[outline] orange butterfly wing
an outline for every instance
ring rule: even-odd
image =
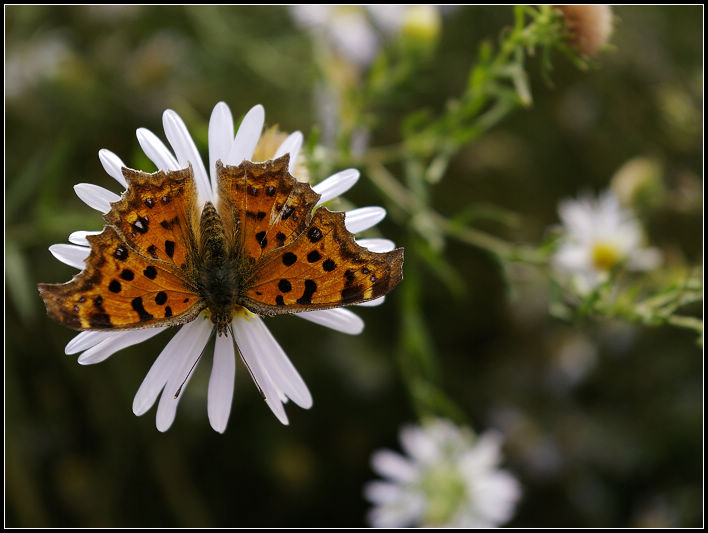
[[[194,240],[193,221],[195,198],[193,178],[190,169],[173,172],[150,174],[124,169],[129,188],[104,218],[113,225],[106,226],[101,234],[87,237],[92,249],[84,270],[65,284],[39,284],[39,290],[50,316],[61,323],[74,329],[87,330],[129,329],[180,324],[193,320],[205,306],[191,280],[193,276],[189,259]]]
[[[245,254],[244,260],[251,265],[272,250],[290,243],[308,227],[312,211],[319,198],[309,185],[299,182],[288,173],[289,155],[287,154],[279,158],[261,163],[254,163],[244,160],[239,166],[225,166],[217,161],[217,173],[219,202],[218,209],[226,228],[233,228],[235,241],[234,245]]]
[[[320,196],[307,184],[299,182],[288,173],[289,154],[280,158],[262,163],[243,162],[237,166],[225,166],[217,161],[217,178],[219,186],[219,212],[227,228],[231,227],[234,235],[235,257],[241,257],[240,288],[237,303],[258,314],[271,315],[332,308],[368,301],[384,295],[396,286],[402,278],[403,248],[386,253],[376,253],[359,246],[344,224],[344,213],[334,213],[321,207],[311,214]]]
[[[262,257],[255,267],[250,277],[242,282],[242,294],[239,303],[260,314],[268,315],[325,309],[365,302],[383,296],[395,287],[402,279],[403,248],[386,253],[376,253],[359,246],[344,224],[345,213],[332,212],[321,206],[315,213],[308,228],[290,244],[277,249]]]
[[[196,205],[196,190],[191,168],[168,172],[160,171],[151,174],[124,168],[123,173],[129,186],[119,201],[114,203],[110,212],[105,215],[106,222],[113,225],[129,246],[145,257],[159,259],[177,267],[186,267],[187,259],[195,254],[197,246],[194,231],[198,226],[199,211]]]

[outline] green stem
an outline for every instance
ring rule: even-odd
[[[428,218],[433,221],[440,231],[447,235],[460,241],[488,251],[505,260],[525,262],[536,264],[543,264],[547,261],[544,256],[529,246],[518,246],[486,233],[454,223],[438,213],[422,205],[414,195],[394,178],[386,168],[380,165],[369,165],[367,169],[367,173],[375,184],[383,191],[386,196],[411,217],[425,211]]]

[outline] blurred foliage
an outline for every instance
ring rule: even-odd
[[[322,86],[338,88],[324,67],[334,58],[294,24],[286,7],[6,6],[5,169],[6,525],[13,527],[170,526],[361,526],[367,506],[361,495],[364,482],[374,477],[367,463],[374,448],[395,447],[400,424],[435,411],[479,429],[496,427],[506,435],[506,467],[520,479],[525,493],[512,525],[529,527],[698,526],[702,523],[702,358],[692,329],[702,329],[702,7],[694,6],[617,7],[611,49],[586,63],[567,53],[550,12],[508,7],[459,7],[444,14],[437,43],[411,47],[410,34],[387,44],[367,72],[346,70],[347,97],[334,134],[322,117]],[[353,338],[284,316],[267,322],[311,389],[316,403],[310,412],[289,406],[290,427],[282,427],[263,404],[246,371],[239,365],[234,406],[225,435],[210,430],[205,409],[208,364],[199,365],[170,432],[158,433],[151,412],[138,419],[131,412],[132,397],[168,334],[119,353],[100,365],[83,368],[61,354],[73,333],[46,318],[34,284],[68,279],[76,272],[53,259],[46,248],[77,229],[98,230],[103,221],[74,195],[72,185],[83,181],[113,187],[96,154],[107,147],[137,169],[152,170],[134,137],[141,125],[161,135],[161,111],[170,107],[181,115],[204,153],[210,109],[223,99],[237,115],[262,102],[268,123],[309,134],[312,176],[317,180],[349,164],[362,169],[363,179],[346,197],[355,205],[383,204],[390,212],[379,231],[407,248],[405,279],[384,306],[356,311],[367,321],[364,334]],[[605,189],[616,172],[637,156],[651,162],[651,187],[635,197],[651,243],[663,251],[666,264],[660,275],[641,278],[619,298],[594,298],[571,308],[541,267],[552,249],[557,201],[587,189]],[[657,327],[681,310],[678,327]],[[329,149],[322,155],[315,146],[318,139]]]

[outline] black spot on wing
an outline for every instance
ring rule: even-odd
[[[329,258],[322,262],[322,267],[324,271],[329,272],[333,271],[336,267],[336,263],[331,259],[330,260]]]
[[[149,222],[147,217],[138,216],[137,220],[131,224],[132,231],[137,233],[144,234],[148,232],[149,226]]]
[[[168,256],[168,257],[172,258],[174,254],[175,248],[175,242],[166,239],[165,244],[165,251]]]
[[[256,234],[255,237],[261,248],[265,248],[267,245],[266,231],[261,231]]]
[[[313,280],[305,280],[305,288],[302,296],[297,299],[297,303],[303,305],[308,305],[312,303],[311,301],[312,297],[317,290],[317,284]]]
[[[309,230],[307,235],[309,240],[313,243],[315,243],[322,239],[323,235],[322,231],[318,228],[314,226],[309,229]]]
[[[149,279],[153,280],[155,279],[157,275],[157,271],[155,267],[151,265],[143,270],[143,274]]]
[[[138,314],[140,321],[146,321],[150,320],[154,318],[154,316],[146,311],[144,307],[143,302],[141,297],[135,297],[131,302],[132,307]]]
[[[119,293],[120,292],[122,288],[120,283],[116,280],[112,280],[109,284],[108,288],[111,292],[115,293]]]
[[[282,257],[282,261],[285,266],[290,266],[294,264],[297,260],[297,256],[294,253],[290,252],[286,252]]]
[[[126,247],[122,245],[119,245],[114,252],[114,257],[122,261],[127,259],[128,257],[128,251]]]

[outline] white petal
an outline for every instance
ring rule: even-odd
[[[502,438],[501,434],[495,431],[487,431],[478,438],[474,446],[460,457],[460,469],[468,476],[473,477],[479,473],[493,468],[501,461],[501,452]]]
[[[370,239],[362,239],[356,240],[357,244],[368,249],[370,251],[378,253],[383,253],[391,251],[395,249],[395,243],[389,239],[377,238],[372,238]]]
[[[352,233],[356,234],[372,227],[385,218],[386,214],[386,210],[381,207],[364,207],[346,212],[345,221],[346,228]]]
[[[578,244],[566,243],[560,247],[553,257],[552,261],[556,268],[562,271],[569,272],[579,272],[592,269],[593,267],[589,248]]]
[[[162,432],[167,431],[174,421],[178,404],[189,381],[193,375],[193,371],[213,331],[213,326],[210,321],[197,319],[189,324],[194,324],[189,336],[181,347],[181,352],[178,357],[174,358],[173,370],[164,387],[158,406],[156,416],[156,428]]]
[[[102,187],[93,184],[81,183],[74,186],[74,190],[79,198],[90,207],[104,214],[111,210],[110,204],[119,200],[120,196]]]
[[[161,327],[159,328],[147,328],[139,330],[120,332],[120,334],[109,337],[83,352],[78,359],[78,363],[84,365],[96,364],[103,361],[118,351],[124,348],[143,342],[168,328]]]
[[[228,335],[216,337],[213,364],[209,382],[207,404],[209,420],[213,429],[221,433],[225,431],[229,417],[233,397],[235,377],[235,354],[233,340],[230,331]]]
[[[596,210],[595,203],[592,199],[586,197],[578,200],[564,200],[560,202],[558,210],[561,219],[563,223],[575,239],[584,240],[591,240],[596,231],[596,221],[598,218],[595,213]]]
[[[251,160],[262,131],[265,120],[265,111],[262,105],[259,104],[250,109],[243,119],[240,125],[233,143],[224,163],[231,165],[238,165],[244,160]]]
[[[645,249],[639,249],[632,251],[632,255],[628,262],[628,268],[632,270],[644,271],[645,270],[651,270],[656,268],[661,264],[662,258],[660,251],[655,248],[647,248]]]
[[[83,351],[96,345],[108,338],[124,334],[126,332],[96,331],[83,331],[74,337],[65,347],[65,354],[69,355]]]
[[[216,176],[216,161],[219,160],[225,161],[234,139],[234,126],[232,114],[227,104],[223,102],[217,103],[212,112],[209,123],[208,132],[209,157],[210,165],[209,169],[210,173],[212,191],[217,191]]]
[[[437,448],[435,440],[427,433],[415,426],[404,426],[399,433],[400,441],[403,449],[407,454],[418,462],[427,463],[433,460],[437,455]]]
[[[305,383],[283,350],[265,325],[262,319],[257,316],[250,320],[246,320],[247,328],[251,330],[251,335],[257,342],[258,357],[277,389],[281,391],[295,403],[302,408],[309,409],[312,405],[312,397]],[[241,338],[237,337],[237,343]]]
[[[329,25],[329,36],[339,51],[361,67],[367,67],[373,60],[378,52],[379,40],[374,28],[370,25],[364,12],[349,11],[336,12]]]
[[[89,246],[89,243],[86,237],[90,235],[97,235],[101,233],[101,231],[76,231],[69,235],[68,241],[72,243],[78,245],[85,246]]]
[[[178,162],[170,151],[156,135],[146,128],[138,128],[136,132],[137,139],[146,156],[154,163],[158,170],[169,171],[179,170],[181,168]]]
[[[292,174],[295,167],[298,156],[303,143],[303,134],[299,130],[289,135],[276,151],[273,157],[274,160],[282,156],[289,152],[290,156],[288,171]]]
[[[106,149],[100,149],[98,155],[99,155],[99,159],[105,171],[125,188],[127,188],[127,183],[121,169],[126,166],[118,156],[112,152]]]
[[[54,244],[49,247],[49,250],[56,259],[68,265],[82,270],[85,266],[85,261],[90,254],[90,248],[80,246],[65,244]]]
[[[340,332],[352,335],[360,334],[364,328],[364,321],[354,313],[348,310],[336,308],[336,309],[311,311],[307,312],[297,313],[295,316]]]
[[[138,417],[151,408],[175,368],[175,363],[183,352],[187,351],[187,347],[193,342],[193,338],[198,334],[198,327],[207,320],[198,319],[182,326],[165,347],[153,364],[134,397],[133,406],[133,411]]]
[[[168,109],[163,114],[163,125],[166,136],[175,153],[178,162],[181,168],[186,168],[191,164],[196,184],[200,202],[211,201],[213,196],[210,181],[204,166],[203,161],[191,136],[186,126],[179,115],[172,110]]]
[[[321,195],[317,205],[323,204],[342,194],[348,190],[358,181],[360,174],[358,170],[354,169],[347,169],[334,174],[313,187],[314,191]]]
[[[360,307],[374,307],[382,305],[385,301],[385,296],[381,296],[381,297],[365,302],[357,304],[356,305]]]
[[[521,487],[518,481],[510,474],[502,470],[496,470],[477,477],[476,488],[470,496],[474,501],[474,505],[480,514],[491,524],[500,524],[506,522],[512,518],[515,505],[521,495]]]
[[[395,482],[402,482],[406,483],[415,481],[419,476],[418,471],[410,460],[405,458],[399,454],[388,450],[379,450],[373,454],[371,460],[373,469],[380,475]]]
[[[304,381],[297,371],[284,351],[266,326],[262,319],[257,316],[254,321],[260,330],[260,334],[263,340],[268,339],[269,347],[264,350],[262,354],[267,372],[274,378],[276,386],[290,399],[296,404],[302,408],[307,409],[311,408],[313,404],[313,399]]]
[[[364,487],[364,497],[372,503],[380,505],[386,505],[401,499],[404,495],[403,491],[400,485],[394,483],[382,481],[374,481],[366,483]]]
[[[369,512],[367,517],[371,525],[378,528],[400,528],[421,525],[421,520],[427,505],[427,497],[418,490],[382,482],[370,482],[365,489],[365,497],[373,501],[375,498],[378,505]]]
[[[267,404],[274,414],[282,424],[287,425],[288,420],[280,398],[280,392],[274,384],[273,380],[265,369],[260,360],[260,347],[261,341],[257,333],[247,325],[249,320],[238,318],[233,321],[232,325],[239,351],[243,360],[260,392]]]

